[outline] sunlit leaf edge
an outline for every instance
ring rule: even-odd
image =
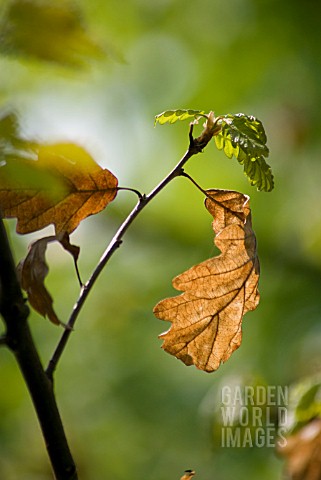
[[[167,110],[155,116],[154,127],[157,123],[162,124],[168,123],[172,124],[179,120],[181,121],[193,118],[195,119],[199,116],[207,117],[204,111],[202,110],[180,109],[175,110]]]

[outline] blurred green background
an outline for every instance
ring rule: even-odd
[[[184,178],[175,179],[146,209],[127,233],[124,243],[103,272],[82,313],[56,375],[56,392],[66,430],[79,470],[80,479],[155,480],[178,479],[185,469],[194,468],[200,480],[255,479],[279,479],[284,465],[271,448],[223,449],[213,443],[213,431],[222,385],[258,377],[269,385],[288,385],[320,370],[321,310],[320,278],[321,264],[321,168],[320,111],[321,89],[321,3],[286,0],[125,0],[79,0],[71,3],[28,0],[2,1],[0,25],[0,99],[2,112],[14,111],[18,115],[23,136],[41,142],[71,141],[86,148],[100,165],[113,171],[121,184],[148,193],[176,164],[188,146],[188,122],[153,129],[153,116],[170,108],[194,108],[221,114],[241,112],[257,116],[265,126],[271,153],[269,161],[275,176],[275,191],[261,194],[251,187],[235,159],[229,160],[211,144],[185,168],[204,188],[232,188],[250,195],[262,272],[260,284],[261,305],[243,319],[243,344],[218,371],[210,375],[185,366],[162,351],[157,336],[170,326],[153,317],[152,308],[162,298],[175,294],[170,279],[191,266],[215,254],[210,217],[203,206],[203,196]],[[46,453],[30,399],[10,352],[0,349],[0,479],[48,480],[51,476]],[[71,240],[82,247],[79,264],[83,279],[87,279],[107,244],[137,200],[130,192],[121,192],[105,212],[84,221]],[[61,319],[66,321],[79,292],[71,258],[58,247],[50,247],[48,287],[55,299],[55,307]],[[62,331],[34,313],[29,319],[45,365]],[[29,241],[52,232],[52,228],[20,238],[15,233],[15,219],[7,222],[16,261],[25,255]]]

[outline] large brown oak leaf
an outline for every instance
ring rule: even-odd
[[[256,240],[251,223],[251,214],[248,197],[238,192],[221,190],[208,190],[205,206],[214,218],[213,227],[216,236],[214,242],[221,252],[219,256],[209,259],[191,268],[174,279],[173,288],[185,292],[181,295],[163,300],[155,306],[154,311],[157,318],[172,322],[170,329],[159,336],[164,340],[162,348],[188,365],[194,364],[197,368],[209,372],[216,370],[240,346],[242,337],[242,320],[245,313],[256,308],[259,302],[259,295],[257,287],[259,278],[259,262],[256,250]]]
[[[37,161],[20,159],[17,163],[17,167],[28,168],[29,175],[23,180],[20,176],[8,175],[6,166],[0,167],[0,209],[3,216],[8,218],[17,217],[17,232],[23,234],[39,230],[50,224],[54,224],[57,235],[63,232],[72,233],[83,219],[104,209],[116,197],[118,181],[116,177],[109,171],[100,167],[83,148],[71,144],[58,144],[39,148]],[[33,169],[35,175],[42,173],[47,174],[48,182],[36,185],[32,178]]]

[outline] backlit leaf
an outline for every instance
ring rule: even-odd
[[[161,124],[170,123],[174,123],[179,120],[185,120],[194,118],[194,119],[199,117],[202,116],[206,118],[205,112],[201,110],[191,110],[180,109],[176,110],[169,110],[165,111],[162,113],[155,116],[155,126],[157,123]]]
[[[261,122],[253,116],[248,116],[241,113],[215,117],[213,112],[206,113],[202,110],[168,110],[155,117],[155,124],[175,123],[178,120],[183,120],[192,118],[197,119],[202,116],[206,118],[205,128],[200,137],[194,139],[194,145],[200,146],[200,152],[214,136],[217,148],[222,149],[228,158],[236,157],[240,164],[244,165],[244,172],[248,178],[251,184],[256,186],[258,190],[271,191],[274,187],[273,175],[271,169],[264,159],[270,154],[266,144],[267,140],[264,128]]]
[[[222,149],[228,158],[236,157],[240,164],[244,165],[244,172],[248,178],[251,184],[256,186],[258,190],[271,191],[274,186],[273,173],[264,158],[269,156],[269,151],[266,145],[267,139],[262,123],[254,117],[245,115],[241,113],[239,114],[222,116],[218,122],[222,129],[214,136],[217,148]]]
[[[61,188],[57,189],[57,183],[52,184],[51,182],[33,185],[27,177],[24,181],[20,176],[17,180],[12,174],[8,175],[6,166],[0,168],[0,207],[4,217],[18,217],[17,232],[23,234],[29,233],[43,228],[50,224],[54,224],[57,235],[62,232],[70,233],[77,228],[81,220],[104,209],[115,197],[117,193],[117,178],[109,171],[100,167],[85,150],[78,146],[70,144],[58,144],[39,148],[38,158],[36,161],[20,160],[20,165],[32,166],[35,173],[47,174],[55,177]]]
[[[251,222],[251,215],[248,197],[238,192],[219,190],[208,190],[205,206],[214,218],[213,228],[216,235],[215,243],[222,253],[218,256],[196,265],[174,279],[173,286],[184,294],[163,300],[156,305],[154,312],[157,318],[172,322],[170,329],[159,336],[164,340],[162,348],[188,365],[194,364],[197,368],[210,372],[216,370],[222,362],[225,362],[240,345],[242,336],[242,320],[245,313],[256,308],[260,299],[257,287],[259,276],[259,262],[256,250],[256,241]]]

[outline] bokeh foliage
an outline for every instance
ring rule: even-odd
[[[152,316],[152,308],[159,299],[173,294],[170,279],[182,270],[214,254],[209,214],[204,209],[202,196],[185,179],[176,179],[148,208],[126,236],[124,244],[102,275],[83,312],[57,374],[57,395],[81,478],[154,479],[177,478],[185,468],[194,468],[199,478],[278,479],[284,463],[269,449],[240,450],[220,449],[212,441],[212,419],[220,387],[232,376],[259,376],[267,384],[288,385],[320,370],[321,310],[320,281],[321,260],[320,117],[321,84],[320,33],[321,6],[316,2],[243,0],[187,2],[183,0],[127,0],[122,8],[116,0],[53,2],[67,14],[68,34],[56,28],[35,30],[30,19],[31,10],[45,3],[39,0],[3,1],[1,5],[0,103],[3,112],[15,111],[19,116],[21,137],[41,142],[74,142],[88,149],[99,164],[117,174],[120,184],[149,191],[174,165],[187,148],[188,128],[184,123],[153,130],[154,114],[169,108],[215,109],[216,116],[239,111],[257,116],[265,125],[276,186],[271,194],[255,192],[235,164],[210,145],[203,154],[192,159],[186,169],[205,188],[234,188],[250,195],[262,269],[260,308],[245,317],[243,345],[219,371],[210,375],[185,367],[161,351],[157,336],[165,327]],[[0,349],[0,478],[42,480],[51,478],[44,447],[28,395],[11,355]],[[71,240],[81,245],[80,270],[86,279],[105,245],[136,200],[124,191],[105,214],[86,220]],[[51,247],[51,273],[48,280],[60,318],[67,318],[78,290],[71,260]],[[32,327],[45,363],[61,332],[33,314]],[[7,222],[17,261],[25,255],[26,245],[36,236],[16,237],[14,220]],[[16,22],[18,38],[7,11],[20,3],[25,9]],[[54,34],[66,48],[62,57],[49,47],[56,44]],[[52,13],[44,21],[54,24],[56,17]]]

